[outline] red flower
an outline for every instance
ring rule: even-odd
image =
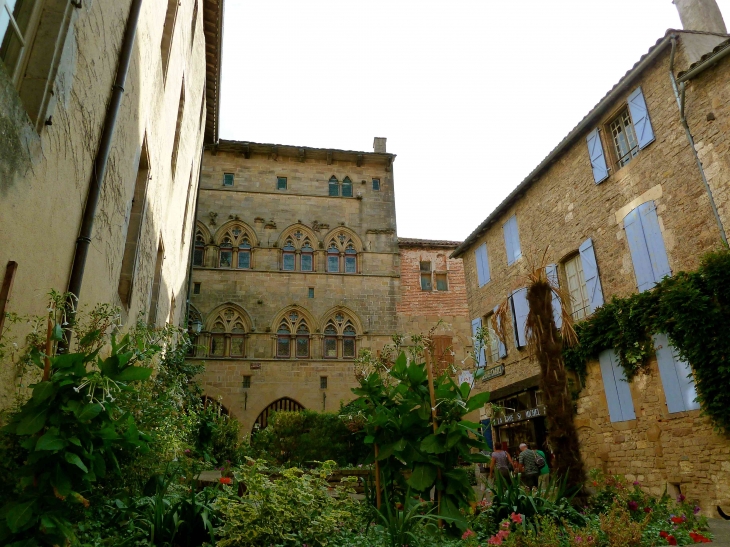
[[[681,517],[678,517],[674,516],[676,517],[671,517],[671,522],[675,524],[679,524],[683,522],[686,520]]]
[[[667,541],[669,545],[673,545],[675,546],[677,545],[677,541],[674,537],[673,535],[668,535],[666,538]]]
[[[651,513],[652,511],[653,510],[649,507],[645,507],[644,510],[645,513]]]
[[[219,483],[222,484],[230,485],[232,483],[232,479],[229,477],[222,477],[219,479]]]
[[[710,539],[698,533],[694,532],[690,532],[689,535],[695,544],[696,543],[710,543],[711,541]]]
[[[669,534],[665,531],[660,531],[659,536],[663,538],[667,538]]]
[[[522,523],[522,518],[520,514],[517,514],[513,512],[510,516],[511,521],[518,524]]]

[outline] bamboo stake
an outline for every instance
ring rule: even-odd
[[[429,390],[431,405],[431,410],[434,435],[436,434],[438,427],[435,395],[433,375],[431,355],[430,351],[427,347],[424,351],[426,362]],[[437,511],[440,515],[441,495],[441,491],[437,486],[436,490],[437,502]],[[437,476],[439,483],[441,479],[441,469],[437,467]],[[443,527],[442,519],[439,518],[439,527]]]
[[[50,360],[50,356],[52,349],[52,340],[53,320],[52,322],[54,305],[52,303],[49,313],[47,321],[47,335],[45,349],[45,359],[44,368],[43,381],[49,380],[50,376],[50,369],[51,365]]]
[[[375,453],[375,477],[376,499],[376,505],[378,510],[382,509],[381,508],[381,500],[380,477],[380,470],[379,461],[377,460],[379,452],[378,445],[376,444],[374,445]]]

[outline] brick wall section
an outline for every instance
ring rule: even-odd
[[[719,232],[694,158],[683,129],[669,77],[669,47],[633,81],[623,84],[624,94],[594,126],[603,126],[622,108],[629,93],[640,85],[645,97],[656,139],[625,167],[612,170],[609,178],[599,185],[594,184],[584,135],[577,139],[468,248],[463,256],[470,316],[485,316],[513,290],[524,285],[523,277],[538,261],[547,248],[546,263],[559,263],[576,252],[583,241],[592,238],[605,300],[637,292],[631,257],[621,219],[615,213],[629,210],[650,199],[654,199],[672,272],[695,269],[703,254],[720,246]],[[637,420],[610,423],[599,365],[590,362],[587,382],[577,402],[577,417],[582,454],[588,466],[635,478],[654,494],[660,494],[668,483],[680,485],[683,493],[700,504],[703,514],[716,517],[715,504],[730,505],[730,441],[713,433],[709,420],[696,411],[669,414],[656,362],[649,375],[641,375],[630,384]],[[689,85],[687,104],[690,123],[723,219],[729,214],[727,191],[730,180],[728,145],[730,83],[730,62],[725,61]],[[538,365],[529,361],[525,350],[515,349],[510,324],[507,334],[506,374],[481,384],[481,389],[493,391],[539,373]],[[523,258],[508,267],[502,225],[516,213]],[[474,249],[486,241],[492,280],[480,289],[477,285]],[[677,72],[693,61],[680,38],[675,64]],[[708,122],[707,113],[713,112],[716,119]],[[604,151],[610,143],[604,134]]]

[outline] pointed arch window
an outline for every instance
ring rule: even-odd
[[[199,230],[197,233],[196,231],[195,241],[193,261],[193,266],[204,266],[205,245],[205,241],[202,234]]]
[[[282,269],[285,271],[295,271],[295,248],[291,239],[287,239],[287,240],[283,248],[283,254]]]
[[[242,324],[238,323],[232,330],[231,336],[230,353],[230,357],[243,357],[245,353],[245,330]]]
[[[310,335],[309,330],[306,324],[302,322],[297,329],[296,340],[296,358],[309,358],[310,340]]]
[[[346,248],[345,253],[345,273],[357,273],[357,252],[352,242],[349,242]]]
[[[351,179],[349,177],[345,177],[342,183],[342,197],[353,197],[353,187]]]
[[[338,179],[333,175],[329,180],[329,196],[334,197],[339,197],[340,194],[339,183]]]
[[[210,356],[217,357],[221,357],[225,356],[225,326],[220,322],[216,322],[211,332],[210,343]]]
[[[277,331],[277,339],[276,356],[279,358],[290,358],[291,354],[290,348],[291,334],[291,330],[286,322],[282,322]]]
[[[233,252],[233,246],[229,237],[225,237],[223,241],[220,245],[219,256],[219,268],[230,268],[232,264]]]
[[[330,245],[327,251],[327,271],[335,273],[339,272],[339,250],[334,240]]]
[[[310,243],[308,239],[306,239],[301,249],[301,253],[300,264],[301,271],[311,272],[314,268],[313,267],[314,263],[313,258],[314,254],[314,250]]]
[[[238,259],[237,261],[239,269],[251,269],[251,245],[248,238],[244,237],[238,247]]]
[[[356,352],[356,333],[354,328],[349,321],[343,330],[343,358],[348,359],[355,358]]]
[[[337,359],[337,330],[334,324],[330,322],[325,329],[324,334],[324,358],[329,359]]]

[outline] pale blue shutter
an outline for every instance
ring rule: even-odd
[[[611,422],[625,421],[635,419],[635,413],[629,385],[625,378],[625,374],[622,367],[619,364],[619,360],[614,350],[610,349],[602,351],[599,355],[599,360],[609,412]]]
[[[644,148],[655,140],[653,129],[650,120],[646,103],[640,86],[630,94],[628,98],[628,105],[635,131],[640,150]]]
[[[503,340],[498,335],[499,351],[499,359],[503,358],[507,356],[507,351],[506,346]],[[501,316],[495,315],[497,318],[497,323],[498,329],[501,329]],[[493,311],[496,315],[500,306],[496,306]]]
[[[638,206],[640,216],[655,282],[658,282],[666,276],[671,276],[671,270],[669,266],[668,259],[656,211],[656,207],[654,201],[650,201]]]
[[[485,367],[486,359],[484,349],[484,342],[479,340],[477,336],[479,330],[482,326],[482,322],[481,318],[477,318],[472,320],[472,330],[474,342],[474,350],[478,357],[477,367]]]
[[[479,287],[481,287],[490,281],[490,274],[488,261],[487,248],[486,244],[483,244],[477,248],[475,252],[475,256],[477,268],[478,282]]]
[[[672,413],[701,408],[696,401],[696,392],[692,376],[692,371],[690,365],[679,358],[675,348],[671,346],[665,334],[658,334],[653,337],[660,374],[666,398],[668,411]]]
[[[604,304],[604,300],[598,270],[592,239],[589,238],[580,245],[579,249],[586,287],[589,300],[590,312],[593,313],[596,309]]]
[[[560,329],[562,325],[562,311],[560,297],[554,292],[552,292],[552,301],[553,317],[557,328]],[[546,275],[551,286],[557,289],[559,285],[557,267],[554,263],[546,266]]]
[[[503,226],[503,230],[506,248],[508,265],[510,265],[521,257],[521,252],[518,229],[516,217],[514,214]]]
[[[656,209],[653,200],[641,205],[627,214],[624,220],[624,226],[630,250],[639,292],[650,289],[666,275],[671,275],[666,252],[656,213]]]
[[[598,127],[588,134],[586,139],[588,148],[590,161],[593,173],[595,183],[598,184],[605,180],[609,176],[609,172],[603,150]]]
[[[511,298],[512,305],[515,342],[516,347],[523,347],[527,345],[526,334],[526,322],[529,311],[529,307],[526,296],[527,292],[526,287],[513,292]]]

